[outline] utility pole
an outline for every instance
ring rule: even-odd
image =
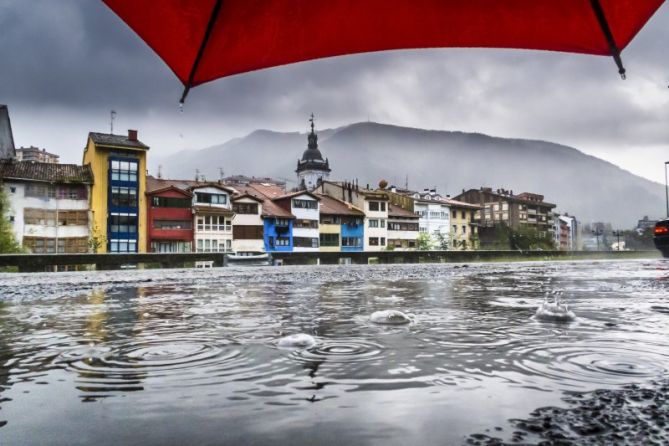
[[[669,161],[664,162],[665,174],[665,184],[666,204],[666,215],[668,219],[669,217],[669,184],[667,180],[667,165],[669,165]]]

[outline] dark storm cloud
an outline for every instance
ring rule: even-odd
[[[308,113],[317,112],[320,127],[333,127],[365,119],[418,127],[485,132],[502,136],[528,137],[570,144],[613,161],[641,173],[642,167],[634,165],[629,150],[646,150],[667,148],[669,137],[669,60],[665,56],[669,35],[669,11],[665,4],[622,54],[630,78],[621,82],[612,58],[555,53],[505,50],[470,50],[454,49],[386,52],[325,59],[234,76],[192,89],[183,115],[176,110],[182,86],[166,65],[100,1],[87,0],[39,1],[8,0],[0,4],[0,62],[0,102],[9,104],[19,144],[41,145],[63,154],[66,160],[77,161],[88,130],[108,130],[109,109],[118,110],[118,128],[139,127],[144,140],[164,153],[181,149],[194,149],[216,144],[258,128],[304,131]]]

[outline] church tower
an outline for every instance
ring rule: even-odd
[[[318,148],[318,138],[314,128],[314,116],[312,112],[309,120],[311,124],[311,131],[308,135],[308,147],[303,153],[302,158],[297,163],[297,167],[296,171],[298,180],[298,188],[302,189],[311,190],[315,189],[320,180],[327,180],[331,171],[328,159],[323,159],[322,155]]]

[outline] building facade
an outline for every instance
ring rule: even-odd
[[[327,252],[351,252],[362,251],[364,247],[364,213],[350,204],[326,195],[317,194],[320,199],[320,222],[319,227],[320,247],[320,251]]]
[[[173,252],[191,252],[193,248],[194,232],[192,206],[192,194],[187,191],[178,188],[172,185],[166,185],[161,181],[148,177],[147,182],[147,211],[148,247],[150,252],[168,253]]]
[[[297,163],[297,167],[296,171],[299,188],[311,191],[315,189],[320,182],[328,179],[331,171],[328,159],[323,157],[318,147],[318,137],[314,129],[314,119],[313,113],[310,120],[311,126],[311,131],[308,135],[308,147],[304,152],[301,159]]]
[[[493,190],[487,186],[479,189],[471,189],[463,192],[454,199],[482,207],[475,215],[481,227],[492,227],[503,224],[515,230],[528,227],[537,229],[541,234],[553,233],[553,210],[557,205],[543,201],[543,195],[525,192],[515,195],[510,191],[502,189]]]
[[[319,208],[319,197],[309,192],[297,192],[273,199],[276,204],[294,216],[292,223],[292,241],[293,251],[298,252],[319,251],[319,221],[320,217]]]
[[[0,161],[0,180],[9,199],[9,217],[17,242],[31,253],[85,253],[89,251],[90,233],[89,195],[93,177],[90,169],[86,166],[29,162]]]
[[[91,190],[90,204],[92,215],[92,236],[105,242],[98,248],[98,252],[147,252],[147,242],[146,169],[146,157],[149,147],[137,139],[137,131],[129,130],[127,136],[89,132],[88,139],[83,158],[83,164],[89,167],[93,173],[94,183]]]
[[[232,252],[233,231],[232,226],[233,214],[231,198],[234,190],[215,183],[193,186],[188,190],[192,195],[192,204],[194,224],[194,243],[196,252]]]
[[[263,200],[251,194],[244,193],[237,195],[232,198],[232,209],[234,214],[233,221],[233,236],[232,247],[234,252],[241,255],[258,253],[264,251],[263,228],[262,209]]]
[[[395,250],[402,251],[417,249],[417,242],[419,231],[419,216],[413,212],[404,209],[398,206],[389,203],[387,232],[388,236],[388,246]]]
[[[30,146],[32,147],[21,147],[18,149],[16,149],[16,161],[27,161],[49,163],[59,163],[59,155],[53,154],[48,152],[44,149],[40,149],[36,147]]]
[[[475,219],[476,212],[481,210],[479,206],[447,198],[443,200],[448,204],[450,211],[451,228],[450,233],[450,249],[463,250],[478,249],[478,225]]]

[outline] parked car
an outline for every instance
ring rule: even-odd
[[[654,243],[657,249],[661,251],[664,258],[669,258],[669,219],[668,219],[657,222],[654,229]]]

